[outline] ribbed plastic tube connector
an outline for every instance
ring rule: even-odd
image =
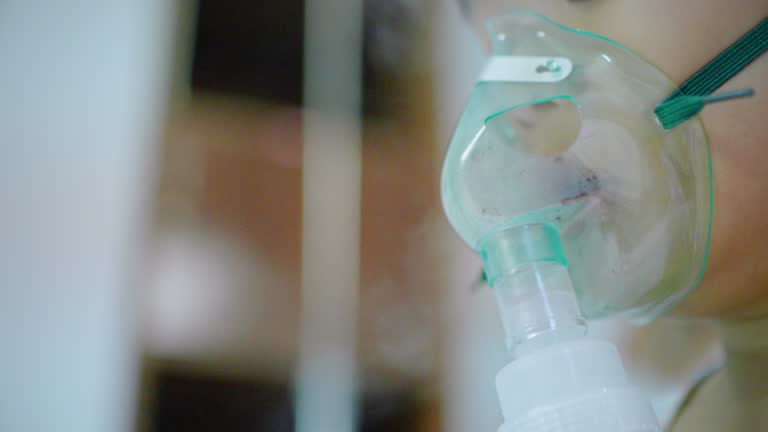
[[[581,316],[556,227],[547,222],[502,228],[483,239],[481,253],[488,278],[497,298],[500,314],[507,336],[507,347],[516,358],[497,375],[496,385],[505,421],[499,432],[657,432],[661,430],[649,401],[635,388],[629,385],[618,351],[611,343],[587,338],[587,323]]]

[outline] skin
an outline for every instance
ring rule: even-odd
[[[756,95],[750,99],[712,105],[700,113],[711,145],[715,183],[715,204],[710,255],[707,269],[700,285],[677,309],[679,314],[726,319],[749,319],[768,316],[768,248],[764,245],[768,237],[768,79],[768,55],[763,55],[722,87],[720,91],[750,87],[755,89]],[[513,8],[522,8],[538,11],[563,24],[604,35],[625,45],[660,68],[679,85],[768,14],[768,2],[761,0],[739,0],[737,4],[713,0],[586,0],[578,1],[556,0],[478,0],[470,4],[470,19],[478,31],[485,34],[481,23],[487,18]]]

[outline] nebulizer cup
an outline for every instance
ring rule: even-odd
[[[696,286],[705,266],[711,219],[711,174],[708,143],[698,118],[666,132],[654,117],[653,108],[675,89],[671,80],[658,69],[620,45],[601,36],[570,29],[532,12],[518,11],[493,18],[488,25],[494,48],[455,132],[444,163],[441,188],[445,213],[458,235],[482,257],[486,275],[497,299],[509,349],[515,358],[496,378],[505,421],[501,431],[659,431],[648,401],[627,383],[620,357],[611,344],[588,337],[588,320],[618,315],[643,324],[660,316]]]

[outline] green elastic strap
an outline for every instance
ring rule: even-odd
[[[662,124],[667,130],[697,114],[703,105],[701,98],[688,98],[692,96],[706,96],[710,94],[743,69],[768,49],[768,18],[764,18],[761,22],[726,49],[682,84],[682,86],[656,107],[655,111]],[[693,105],[698,105],[698,109],[681,109],[688,101]],[[684,100],[675,102],[675,109],[668,109],[671,102],[680,98]],[[706,103],[733,98],[723,98],[703,102]]]

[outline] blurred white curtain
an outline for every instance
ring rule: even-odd
[[[154,174],[153,158],[167,99],[175,2],[144,0],[4,0],[0,2],[0,252],[0,430],[17,432],[56,431],[91,432],[116,432],[133,430],[138,370],[134,291],[139,280],[139,250],[147,219],[148,197]]]

